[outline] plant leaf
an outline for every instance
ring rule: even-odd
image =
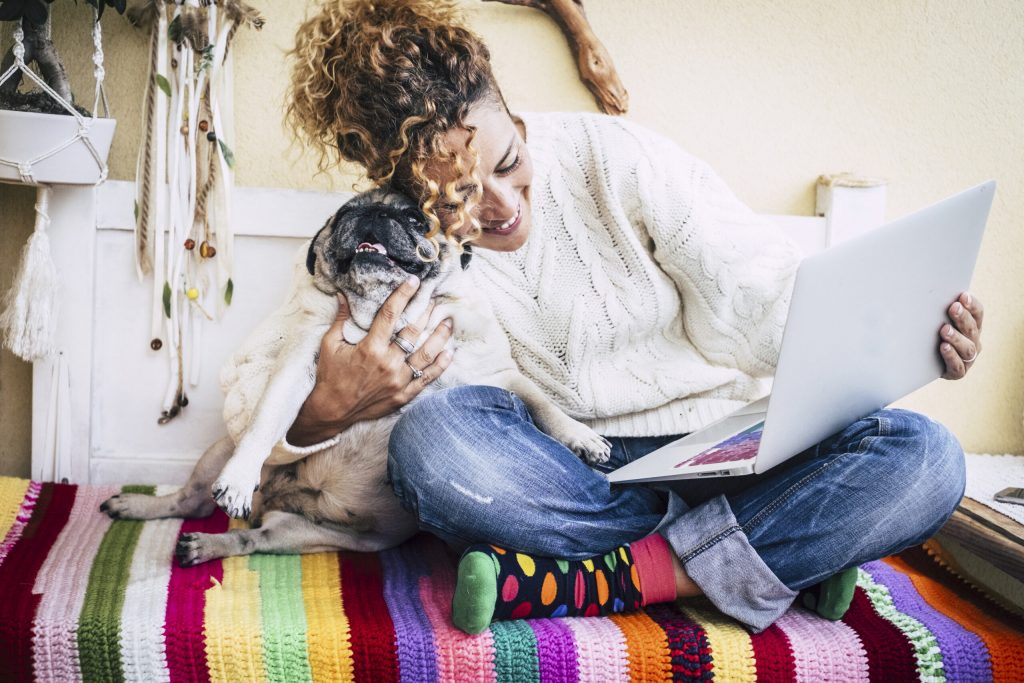
[[[138,222],[139,216],[139,206],[137,201],[134,201],[134,217],[136,222]]]
[[[179,15],[170,22],[168,26],[168,38],[175,43],[182,43],[181,17]]]
[[[226,145],[222,139],[218,137],[217,141],[218,141],[222,154],[229,168],[234,169],[235,165],[235,158],[230,148]]]
[[[169,82],[166,77],[160,74],[156,74],[155,79],[157,84],[167,97],[171,97],[171,90]]]
[[[213,63],[214,47],[216,47],[212,44],[202,50],[202,55],[199,63],[198,70],[199,72],[209,69]]]
[[[165,316],[169,319],[171,316],[171,299],[172,293],[169,284],[165,280],[162,299]]]
[[[224,298],[226,305],[231,305],[233,294],[234,287],[233,280],[229,278],[226,287],[225,291]]]

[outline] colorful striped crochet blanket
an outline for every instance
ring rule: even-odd
[[[456,631],[448,621],[455,562],[440,542],[423,535],[396,549],[378,554],[338,553],[230,558],[183,570],[171,560],[179,533],[224,531],[234,523],[219,512],[203,520],[113,521],[97,511],[100,503],[119,488],[44,484],[0,477],[0,679],[54,681],[424,681],[646,681],[650,680],[795,681],[1024,681],[1024,621],[973,591],[918,549],[863,566],[852,609],[841,622],[828,622],[796,606],[765,632],[753,636],[700,600],[657,606],[631,615],[504,622],[473,638]]]

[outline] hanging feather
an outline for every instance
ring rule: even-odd
[[[133,5],[127,9],[125,15],[129,22],[135,27],[146,31],[150,31],[157,20],[158,12],[162,10],[162,3],[155,0],[144,0],[143,2]]]
[[[263,27],[265,21],[258,11],[240,0],[224,0],[221,4],[230,21],[237,27],[242,26],[249,26],[254,29],[259,30]]]
[[[182,10],[177,20],[178,24],[176,43],[186,43],[194,50],[203,51],[211,44],[206,29],[206,11],[198,6],[182,6]]]

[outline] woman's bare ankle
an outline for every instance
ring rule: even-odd
[[[681,562],[677,557],[673,555],[673,565],[677,598],[690,597],[702,595],[703,591],[690,577],[686,572]]]

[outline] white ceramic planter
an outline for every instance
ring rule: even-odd
[[[0,110],[0,158],[19,163],[25,163],[65,144],[78,133],[79,123],[74,116]],[[32,164],[31,169],[36,184],[97,184],[101,179],[101,168],[82,139],[77,139],[73,143],[56,153]],[[104,164],[106,163],[117,120],[108,118],[87,119],[89,126],[89,137]],[[24,183],[17,168],[0,163],[0,182]]]

